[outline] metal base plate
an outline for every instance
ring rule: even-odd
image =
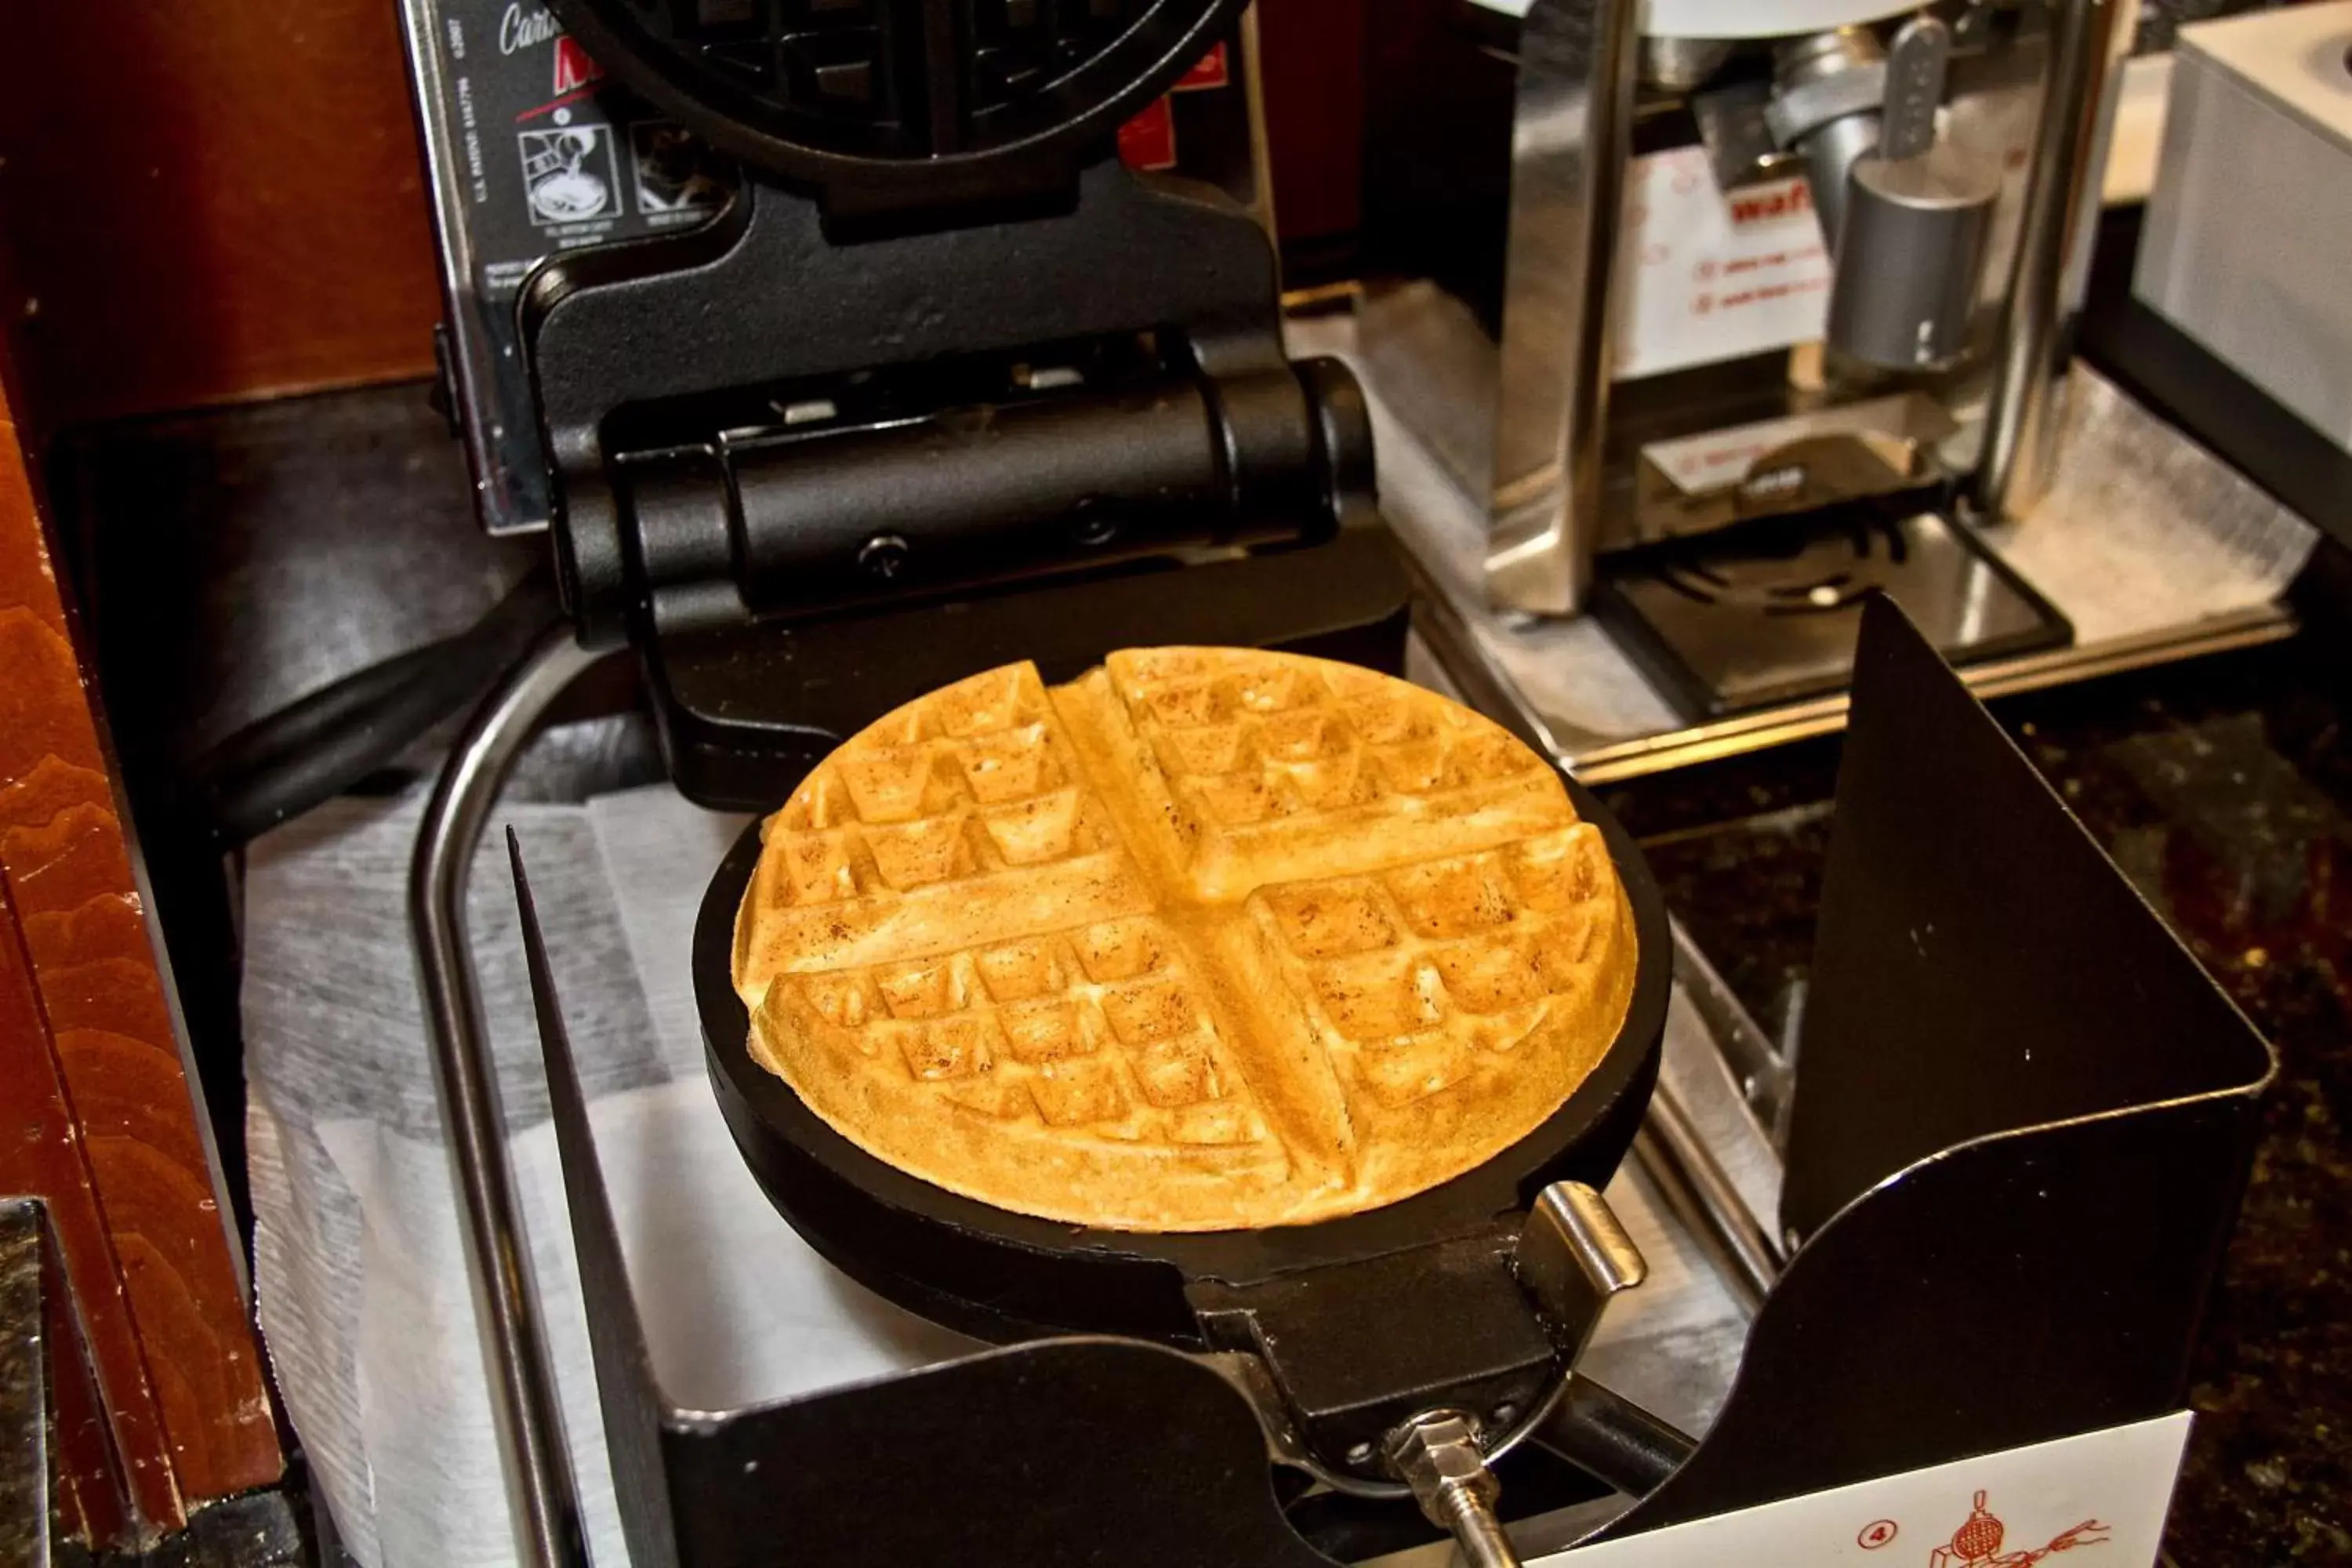
[[[1593,604],[1626,651],[1689,719],[1710,719],[1843,690],[1851,683],[1863,597],[1875,588],[1897,602],[1948,661],[1955,666],[2066,645],[2073,637],[2068,622],[1960,526],[1933,511],[1856,505],[1821,513],[1750,522],[1726,531],[1604,558]]]

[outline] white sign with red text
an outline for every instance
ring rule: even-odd
[[[1694,145],[1636,158],[1628,169],[1624,236],[1615,274],[1613,364],[1616,379],[1626,380],[1795,345],[1822,336],[1832,269],[1804,180],[1799,177],[1743,188],[1727,198],[1717,185],[1705,148]]]
[[[1700,1564],[1770,1564],[1799,1568],[2021,1568],[2060,1558],[2054,1568],[2152,1568],[2191,1420],[2187,1411],[2144,1422],[2010,1450],[1710,1518],[1539,1560],[1560,1568],[1689,1568]]]

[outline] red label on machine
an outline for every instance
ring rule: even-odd
[[[1231,80],[1227,46],[1220,42],[1200,59],[1175,83],[1173,90],[1183,91],[1219,89],[1228,86]]]
[[[1146,171],[1163,171],[1177,166],[1177,144],[1172,109],[1169,99],[1163,96],[1121,127],[1117,140],[1121,159],[1130,168]]]
[[[1739,228],[1776,222],[1812,212],[1809,184],[1801,178],[1793,178],[1738,192],[1728,198],[1733,226]]]
[[[576,41],[567,35],[560,35],[554,39],[552,94],[560,98],[601,79],[604,73],[598,65]]]

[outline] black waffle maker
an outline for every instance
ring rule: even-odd
[[[743,165],[725,209],[692,231],[558,254],[533,272],[520,299],[520,341],[550,466],[551,531],[565,604],[590,646],[635,645],[677,787],[706,805],[768,811],[833,747],[891,708],[979,670],[1025,658],[1058,682],[1123,647],[1181,643],[1270,647],[1398,670],[1409,622],[1407,573],[1375,506],[1369,410],[1343,364],[1286,356],[1274,249],[1261,223],[1217,190],[1130,172],[1114,154],[1116,131],[1217,45],[1238,46],[1241,0],[555,0],[554,13],[608,75]],[[994,1341],[1116,1332],[1202,1353],[1253,1400],[1276,1459],[1356,1498],[1418,1497],[1433,1520],[1492,1546],[1488,1462],[1582,1397],[1600,1428],[1625,1424],[1570,1371],[1609,1293],[1640,1279],[1641,1262],[1596,1194],[1628,1150],[1656,1075],[1673,952],[1664,909],[1629,837],[1571,781],[1579,811],[1601,826],[1633,900],[1641,961],[1630,1017],[1591,1079],[1540,1129],[1476,1171],[1390,1208],[1313,1226],[1176,1237],[1086,1232],[1010,1214],[931,1188],[851,1147],[746,1054],[747,1021],[729,978],[730,927],[759,847],[748,832],[710,887],[692,959],[715,1087],[737,1142],[772,1201],[811,1244],[851,1276],[918,1313]]]
[[[1282,349],[1276,257],[1259,222],[1214,188],[1130,174],[1113,155],[1118,127],[1237,28],[1232,0],[560,0],[553,9],[604,71],[745,166],[719,216],[689,232],[560,253],[534,270],[518,303],[521,345],[550,468],[551,528],[564,600],[589,645],[637,644],[678,787],[709,805],[770,807],[840,740],[898,703],[993,664],[1034,658],[1048,680],[1069,679],[1115,647],[1185,641],[1286,647],[1393,669],[1402,657],[1407,583],[1374,501],[1370,418],[1355,378],[1334,360],[1291,362]]]

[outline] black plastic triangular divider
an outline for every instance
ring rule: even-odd
[[[1806,1240],[1758,1315],[1735,1386],[1716,1424],[1685,1468],[1615,1526],[1621,1534],[2164,1414],[2183,1404],[2194,1335],[2241,1198],[2274,1058],[2264,1043],[1898,609],[1880,599],[1866,608],[1797,1075],[1782,1216]]]

